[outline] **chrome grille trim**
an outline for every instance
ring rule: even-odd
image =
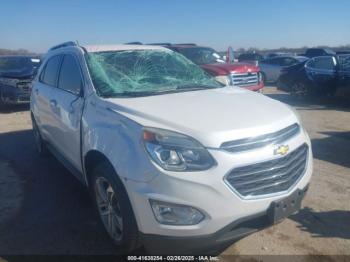
[[[231,76],[231,80],[233,85],[236,86],[243,87],[257,85],[259,82],[259,78],[258,73],[254,72],[255,73],[232,73]]]
[[[245,199],[251,199],[271,196],[289,191],[301,178],[304,174],[307,166],[308,158],[308,148],[307,144],[304,144],[299,147],[285,156],[275,159],[263,162],[241,167],[234,168],[225,176],[224,180],[229,187],[241,197]]]
[[[225,142],[221,144],[220,148],[227,151],[232,152],[240,152],[258,148],[263,147],[267,145],[281,143],[297,135],[300,131],[300,126],[296,123],[276,132],[255,137],[240,139],[238,140]]]

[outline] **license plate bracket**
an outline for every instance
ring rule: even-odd
[[[304,190],[298,190],[294,192],[294,193],[287,197],[277,201],[272,202],[268,210],[267,214],[270,221],[270,222],[274,224],[279,222],[285,218],[293,214],[298,211],[301,207],[301,203],[304,196]]]

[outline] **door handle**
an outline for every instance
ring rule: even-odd
[[[55,99],[51,99],[50,101],[50,105],[53,107],[57,107],[57,101]]]

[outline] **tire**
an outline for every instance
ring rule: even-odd
[[[299,98],[301,98],[306,97],[310,95],[310,89],[305,83],[301,82],[295,82],[291,84],[290,92],[292,96]]]
[[[34,115],[31,115],[33,131],[34,136],[35,140],[36,149],[40,156],[48,156],[49,154],[49,150],[48,150],[46,145],[47,145],[46,141],[43,139],[39,129],[33,116]]]
[[[103,161],[96,165],[96,166],[92,171],[92,176],[90,182],[90,190],[94,201],[94,205],[102,223],[107,233],[119,250],[121,254],[128,254],[130,253],[139,247],[138,235],[139,235],[136,221],[131,204],[124,186],[110,163],[106,161]]]
[[[264,72],[261,72],[261,75],[262,81],[264,84],[265,86],[266,84],[266,76]]]

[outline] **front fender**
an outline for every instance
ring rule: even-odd
[[[138,182],[148,182],[156,176],[155,167],[148,157],[141,139],[142,135],[142,126],[134,121],[110,109],[104,105],[99,105],[88,102],[84,113],[82,122],[83,126],[82,139],[83,147],[82,149],[84,157],[90,150],[95,150],[103,154],[110,162],[114,166],[115,170],[120,177]]]

